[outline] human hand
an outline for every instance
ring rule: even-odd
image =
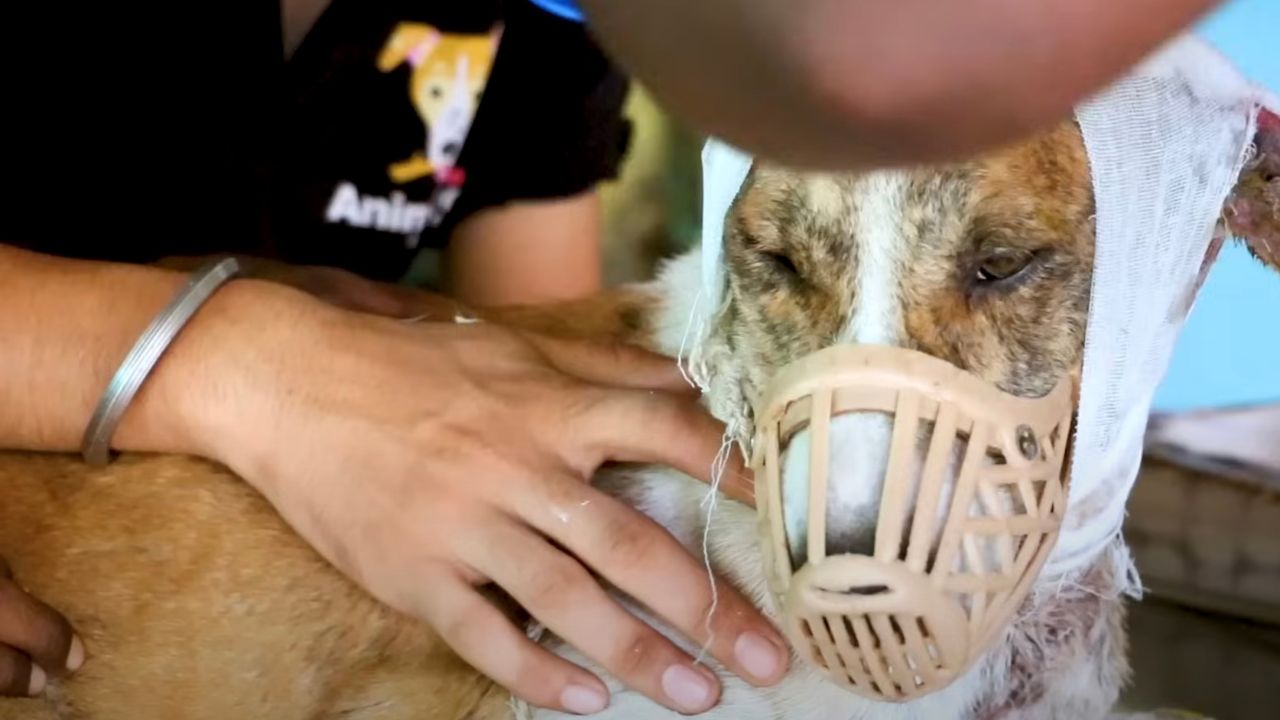
[[[493,581],[552,631],[628,685],[664,705],[685,712],[704,712],[719,700],[716,677],[610,597],[592,575],[597,574],[712,653],[724,666],[756,684],[772,684],[786,670],[786,646],[772,626],[739,594],[721,583],[709,634],[706,619],[714,598],[703,565],[652,519],[589,485],[594,471],[607,461],[664,463],[706,481],[724,430],[699,408],[672,361],[622,346],[601,346],[516,332],[495,325],[407,324],[343,312],[312,302],[303,317],[287,318],[270,332],[220,332],[206,321],[199,348],[220,349],[206,371],[235,383],[200,401],[212,407],[202,434],[215,440],[202,453],[222,460],[261,490],[301,535],[332,563],[388,605],[429,622],[466,661],[534,705],[585,714],[604,709],[609,698],[601,680],[531,642],[475,589]],[[743,477],[739,464],[726,474]]]
[[[32,697],[43,693],[50,673],[57,675],[77,670],[84,663],[85,651],[82,642],[75,636],[69,623],[56,611],[30,595],[14,581],[7,563],[0,557],[0,696],[19,697]]]

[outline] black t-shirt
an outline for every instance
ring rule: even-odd
[[[78,3],[0,9],[0,73],[6,110],[0,118],[0,241],[74,257],[146,261],[169,255],[239,252],[266,254],[292,262],[343,267],[374,278],[397,279],[420,248],[443,246],[456,223],[477,211],[516,200],[564,197],[579,193],[616,174],[630,131],[620,112],[627,85],[579,23],[557,17],[524,0],[333,0],[287,63],[282,56],[279,0],[177,3],[149,1],[110,4]]]

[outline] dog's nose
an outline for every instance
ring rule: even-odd
[[[443,147],[442,151],[445,156],[451,159],[455,159],[459,152],[459,145],[456,143],[450,142]]]

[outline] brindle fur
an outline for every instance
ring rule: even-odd
[[[1093,256],[1092,199],[1087,160],[1075,126],[1064,126],[1038,140],[967,165],[910,172],[901,241],[908,250],[896,271],[899,299],[905,310],[905,326],[899,329],[900,344],[940,357],[986,378],[1007,391],[1027,395],[1043,394],[1080,364]],[[861,177],[805,177],[776,168],[755,168],[727,231],[726,256],[730,265],[729,342],[751,388],[759,388],[781,365],[834,342],[859,302],[854,274],[858,261],[851,220],[858,215]],[[994,291],[973,281],[984,254],[1007,249],[1035,251],[1039,255],[1027,273],[1012,284]]]
[[[179,457],[127,457],[105,469],[89,469],[71,457],[0,452],[0,549],[23,584],[67,614],[86,639],[90,660],[72,680],[53,680],[47,700],[0,700],[0,720],[205,718],[495,720],[508,714],[508,695],[464,665],[423,625],[383,608],[334,571],[293,534],[259,495],[214,463]],[[899,231],[908,253],[895,275],[904,313],[900,342],[965,367],[1014,393],[1034,396],[1080,366],[1092,254],[1092,206],[1085,153],[1075,126],[1066,125],[1035,140],[960,166],[909,171],[910,209]],[[853,270],[859,261],[851,220],[858,212],[860,176],[807,176],[759,166],[731,217],[727,242],[730,300],[716,332],[740,381],[731,400],[745,404],[778,366],[834,341],[859,301]],[[1035,605],[1003,648],[977,718],[1081,718],[1108,705],[1126,671],[1121,603],[1068,592],[1060,599]],[[569,307],[496,311],[488,319],[563,335],[609,338],[675,352],[691,289],[668,278]],[[1040,254],[1021,279],[995,289],[974,284],[975,263],[994,248],[1024,248]],[[1275,182],[1257,162],[1234,199],[1244,203],[1261,183]],[[1105,562],[1086,583],[1116,585]],[[1053,638],[1016,636],[1027,628],[1059,628]],[[1274,265],[1262,234],[1253,250]],[[733,548],[749,566],[755,548]],[[1075,697],[1085,687],[1098,698]],[[662,471],[666,482],[687,482]]]

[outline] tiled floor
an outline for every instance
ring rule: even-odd
[[[1194,612],[1149,598],[1131,607],[1130,620],[1134,682],[1124,699],[1124,705],[1133,709],[1177,708],[1201,713],[1217,720],[1274,720],[1280,717],[1280,628],[1261,626]]]

